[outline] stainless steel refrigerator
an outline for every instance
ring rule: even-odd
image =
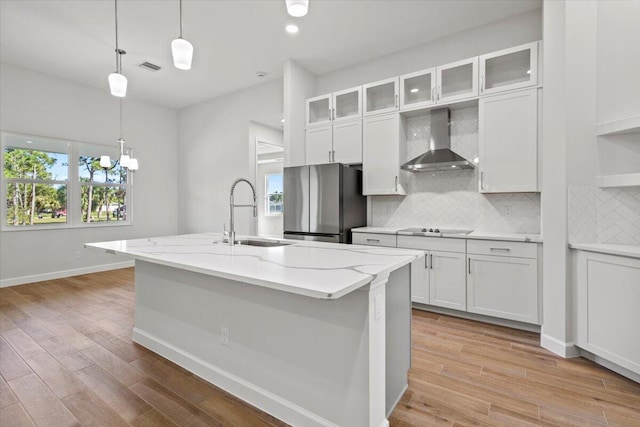
[[[345,243],[351,243],[351,229],[356,227],[365,226],[367,221],[366,204],[366,197],[362,195],[362,171],[338,163],[284,168],[283,196],[284,200],[284,238]]]

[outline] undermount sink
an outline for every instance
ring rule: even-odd
[[[241,246],[246,245],[250,246],[267,247],[274,247],[290,245],[292,243],[278,241],[266,240],[242,239],[240,240],[236,240],[234,244]]]

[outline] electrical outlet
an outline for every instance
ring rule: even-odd
[[[75,259],[80,259],[81,255],[81,252],[80,251],[76,251],[75,254]]]
[[[376,295],[374,298],[374,319],[377,320],[381,318],[384,313],[384,297],[381,295]]]
[[[229,328],[225,327],[222,327],[221,330],[220,340],[222,344],[228,346],[229,344]]]
[[[513,216],[512,215],[512,206],[508,205],[507,205],[503,207],[504,216],[509,217]]]

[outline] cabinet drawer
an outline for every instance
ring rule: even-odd
[[[498,241],[472,240],[467,240],[467,253],[472,254],[507,256],[529,258],[537,258],[537,244],[535,243],[514,242]]]
[[[369,245],[374,246],[396,247],[396,235],[383,234],[363,233],[352,233],[352,240],[353,244]]]
[[[426,250],[444,251],[449,252],[465,252],[465,239],[446,238],[436,237],[406,236],[400,234],[397,238],[397,246],[401,248],[406,248]]]

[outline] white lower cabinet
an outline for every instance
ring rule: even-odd
[[[575,291],[575,305],[577,317],[575,342],[577,346],[633,372],[640,375],[640,259],[582,251],[576,251],[575,256],[576,268]]]
[[[428,255],[429,257],[429,304],[458,310],[465,311],[467,306],[466,285],[466,279],[464,271],[465,265],[465,254],[461,253],[430,251]]]
[[[535,324],[540,324],[539,302],[540,292],[538,269],[537,244],[533,243],[483,241],[469,241],[467,260],[467,308],[468,312]]]
[[[408,236],[397,236],[397,247],[425,250],[425,258],[422,271],[416,271],[412,277],[412,301],[427,304],[464,311],[466,307],[465,247],[466,243],[464,239],[448,239],[428,237]]]

